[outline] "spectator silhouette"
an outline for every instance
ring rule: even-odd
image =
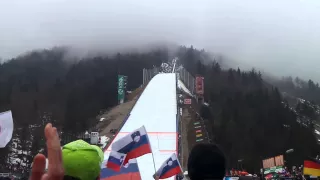
[[[196,144],[192,149],[189,155],[188,162],[188,176],[189,176],[191,180],[221,180],[223,179],[225,175],[226,163],[226,159],[224,154],[217,145],[213,144],[199,143],[201,144]]]
[[[226,163],[226,159],[224,154],[217,145],[213,144],[201,143],[200,144],[196,144],[192,149],[189,155],[188,162],[188,175],[190,179],[191,180],[221,180],[223,179],[225,175]],[[154,176],[154,180],[159,180],[159,177]]]

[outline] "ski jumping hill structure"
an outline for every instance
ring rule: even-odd
[[[177,86],[177,78],[175,73],[161,73],[153,77],[141,95],[125,121],[125,122],[121,129],[111,144],[106,150],[104,154],[104,160],[108,159],[112,144],[114,142],[144,125],[147,131],[151,145],[155,162],[153,162],[152,154],[147,154],[141,157],[137,158],[137,160],[142,180],[148,180],[153,179],[153,174],[155,173],[154,164],[156,169],[160,168],[163,162],[174,153],[178,154],[177,111],[177,94],[176,90]],[[167,179],[175,179],[173,177]]]

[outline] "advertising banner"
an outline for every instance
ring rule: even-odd
[[[263,167],[264,169],[274,167],[275,165],[274,157],[270,158],[263,160]]]
[[[278,155],[280,156],[277,156],[263,160],[263,166],[264,170],[265,168],[269,168],[279,166],[283,166],[284,164],[284,159],[283,155]]]
[[[275,159],[275,165],[278,166],[283,166],[284,164],[284,160],[283,155],[278,155],[280,156],[276,156]]]
[[[204,93],[204,77],[200,76],[196,76],[196,84],[195,82],[196,86],[195,88],[196,90],[196,94],[199,95],[203,95]]]
[[[184,104],[186,105],[190,105],[192,101],[191,99],[184,99]]]
[[[275,167],[267,168],[264,170],[264,174],[275,173],[281,173],[285,172],[285,168],[284,170],[283,166],[273,166]]]
[[[126,89],[127,83],[127,78],[129,77],[122,75],[118,75],[118,100],[120,103],[120,104],[124,102]]]

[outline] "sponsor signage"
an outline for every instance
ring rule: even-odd
[[[278,155],[280,156],[277,156],[263,160],[263,167],[264,169],[267,168],[282,166],[284,165],[284,159],[283,155]]]
[[[275,166],[275,162],[273,157],[271,158],[270,158],[263,160],[263,167],[264,169],[274,167]]]
[[[7,177],[11,176],[11,173],[0,173],[0,177]]]
[[[285,172],[285,168],[284,170],[283,166],[274,166],[276,167],[267,168],[264,170],[264,174],[275,173],[281,173]]]
[[[200,76],[196,76],[195,81],[196,81],[195,86],[197,96],[198,95],[203,95],[204,93],[204,77]]]
[[[125,96],[125,92],[127,87],[127,83],[128,77],[123,75],[118,75],[118,100],[120,104],[124,102]]]
[[[275,165],[278,166],[283,166],[284,164],[284,160],[283,155],[278,155],[280,156],[276,156],[275,159]]]
[[[192,101],[190,100],[192,99],[184,99],[184,104],[189,105],[190,105]]]

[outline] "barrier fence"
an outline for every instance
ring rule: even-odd
[[[160,68],[156,67],[155,67],[151,69],[143,69],[143,84],[145,84],[149,82],[152,78],[160,72]]]
[[[178,76],[177,79],[180,79],[191,92],[193,94],[195,94],[195,77],[184,68],[182,67],[180,67],[178,71],[177,69]],[[155,67],[151,69],[143,69],[143,84],[145,84],[149,82],[152,78],[160,72],[160,68],[156,67]]]
[[[194,93],[195,89],[195,77],[184,68],[182,67],[180,67],[179,70],[178,75],[179,73],[179,78],[185,85],[190,91],[192,94],[196,94]]]
[[[181,162],[183,162],[182,146],[181,141],[181,125],[180,127],[181,121],[181,116],[180,109],[181,109],[179,101],[179,97],[177,96],[176,95],[177,99],[177,103],[176,120],[176,131],[178,135],[177,140],[177,152],[178,158],[181,164]],[[183,178],[183,176],[182,175],[178,175],[177,177],[176,175],[176,180],[182,180]],[[178,82],[179,76],[180,75],[176,74],[176,87],[178,87]],[[177,94],[178,96],[178,93]]]

